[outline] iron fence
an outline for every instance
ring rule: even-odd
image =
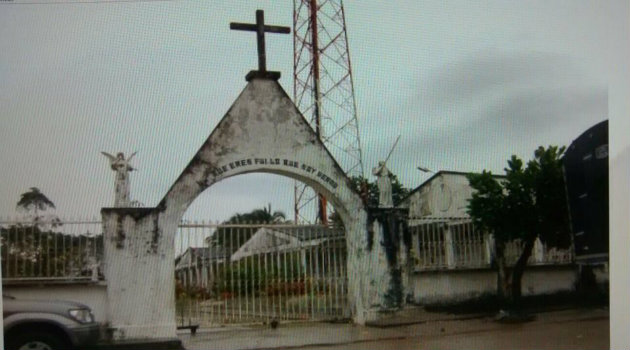
[[[102,225],[100,221],[92,220],[80,220],[41,222],[14,220],[2,220],[0,224],[0,243],[2,248],[0,254],[2,261],[2,282],[37,280],[96,280],[103,279],[100,265],[103,255]]]
[[[410,221],[410,228],[412,239],[412,254],[415,270],[420,271],[448,269],[487,268],[493,264],[494,254],[494,243],[492,235],[481,232],[475,228],[470,218],[424,218]],[[541,241],[537,239],[532,254],[528,261],[529,265],[569,264],[573,262],[573,256],[571,248],[565,250],[546,247]],[[515,264],[522,252],[522,243],[517,240],[506,243],[505,256],[508,266]]]
[[[221,225],[210,223],[188,223],[181,225],[176,238],[176,249],[179,253],[175,262],[177,308],[178,324],[185,325],[190,322],[206,326],[214,326],[232,323],[255,323],[275,320],[310,320],[341,319],[349,316],[347,303],[346,254],[345,235],[343,229],[323,226],[252,224]]]
[[[349,316],[347,301],[346,245],[344,229],[326,226],[281,224],[224,224],[200,222],[182,222],[176,234],[175,245],[175,269],[177,320],[180,325],[192,322],[206,326],[213,326],[231,323],[258,322],[272,320],[308,320],[341,319]],[[103,255],[102,223],[96,220],[74,220],[46,223],[36,223],[14,220],[0,221],[0,235],[3,282],[37,280],[104,280],[101,270]],[[410,228],[412,239],[412,257],[416,271],[476,268],[488,268],[493,264],[494,249],[493,236],[477,231],[469,218],[436,218],[411,221]],[[573,262],[572,250],[548,249],[538,240],[528,264],[565,264]],[[515,263],[522,249],[520,241],[507,243],[505,253],[508,264]]]

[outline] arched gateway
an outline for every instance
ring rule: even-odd
[[[176,338],[174,279],[174,240],[178,225],[187,208],[205,189],[226,178],[248,173],[271,173],[286,176],[303,182],[326,196],[334,205],[346,227],[348,262],[348,296],[353,320],[361,325],[382,304],[378,299],[387,293],[388,285],[383,278],[388,272],[383,252],[372,248],[373,244],[368,244],[368,221],[367,210],[345,174],[277,81],[279,73],[265,71],[263,65],[260,70],[248,74],[245,88],[158,205],[153,208],[102,208],[105,239],[105,273],[107,281],[108,318],[114,339]]]

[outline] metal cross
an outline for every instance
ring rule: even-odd
[[[258,50],[259,72],[263,73],[266,72],[266,63],[265,40],[265,32],[289,34],[291,29],[288,27],[265,25],[264,22],[264,10],[256,10],[256,24],[236,23],[230,23],[230,29],[237,30],[253,31],[257,32],[257,46]]]

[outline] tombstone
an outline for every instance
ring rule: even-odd
[[[190,204],[207,188],[220,181],[237,175],[260,172],[282,175],[302,182],[329,198],[345,224],[347,241],[348,298],[353,319],[357,324],[364,324],[378,315],[378,311],[389,305],[386,300],[392,278],[382,278],[381,274],[391,275],[386,261],[379,260],[376,249],[368,248],[368,215],[361,199],[348,178],[278,82],[281,73],[267,71],[265,65],[264,32],[288,33],[288,29],[265,25],[262,11],[257,12],[257,25],[232,24],[233,29],[257,30],[260,69],[248,73],[246,77],[247,84],[234,103],[156,207],[147,208],[102,208],[105,256],[104,269],[107,282],[108,318],[113,339],[119,341],[146,339],[153,341],[176,339],[174,241],[179,222]],[[372,236],[374,242],[382,241],[380,231]]]

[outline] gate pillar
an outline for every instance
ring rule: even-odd
[[[249,173],[269,173],[285,176],[302,182],[325,196],[338,212],[346,228],[348,287],[348,298],[353,319],[357,324],[365,324],[379,315],[379,311],[400,307],[404,301],[399,254],[401,227],[406,216],[394,208],[373,210],[370,220],[361,198],[349,179],[274,77],[254,76],[196,154],[160,202],[155,208],[106,208],[102,210],[105,240],[105,270],[108,287],[108,310],[113,336],[115,340],[172,338],[176,336],[174,281],[174,240],[178,225],[187,208],[205,189],[227,178]]]
[[[103,208],[101,212],[103,219],[104,245],[104,272],[107,283],[107,308],[109,324],[108,331],[110,337],[115,341],[150,339],[176,339],[176,324],[174,298],[174,264],[172,258],[174,254],[174,244],[168,239],[164,239],[163,228],[160,224],[160,211],[155,208]]]
[[[367,298],[369,307],[365,312],[364,324],[369,324],[378,320],[383,313],[399,310],[405,305],[410,290],[408,276],[410,272],[409,251],[411,247],[411,237],[407,223],[408,210],[396,208],[369,208],[367,254],[369,262],[369,272],[365,272],[368,279],[369,291]]]

